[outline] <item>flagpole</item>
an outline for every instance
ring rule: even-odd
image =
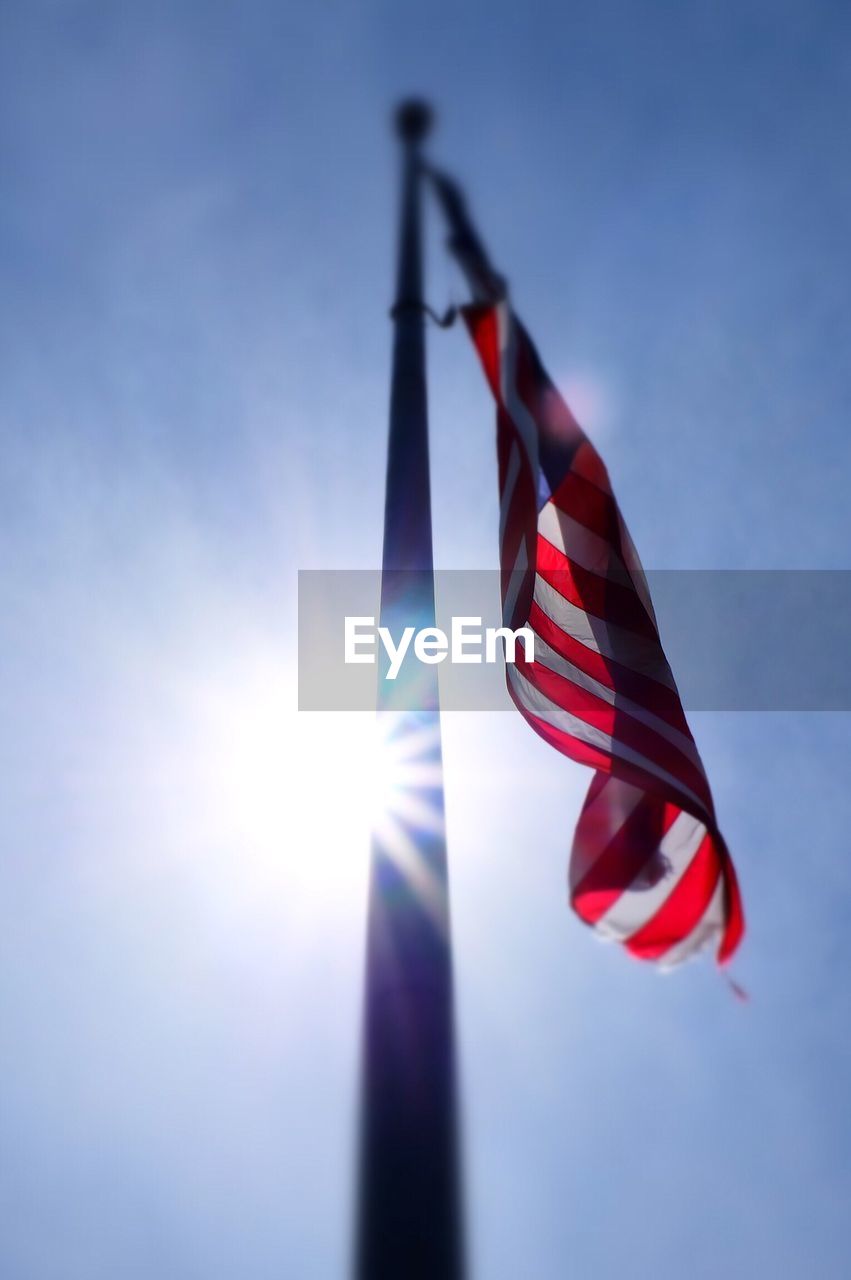
[[[419,665],[414,677],[402,673],[392,684],[379,677],[378,714],[389,754],[405,761],[412,781],[397,790],[373,834],[369,898],[362,1055],[360,1157],[355,1273],[358,1280],[461,1280],[464,1272],[463,1221],[459,1152],[452,965],[437,669]],[[396,634],[403,625],[427,626],[435,624],[422,273],[420,162],[422,144],[431,126],[429,106],[413,100],[400,105],[395,119],[402,148],[402,185],[386,486],[381,619]]]

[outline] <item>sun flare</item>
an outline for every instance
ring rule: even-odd
[[[408,723],[400,733],[398,716],[361,712],[298,712],[292,708],[292,670],[271,663],[251,665],[250,672],[206,682],[195,697],[196,749],[204,795],[204,824],[239,852],[243,873],[267,885],[271,891],[290,888],[313,898],[322,910],[348,904],[365,888],[372,837],[407,870],[427,902],[435,897],[416,855],[412,832],[443,834],[443,805],[433,803],[441,782],[439,728],[434,721]]]

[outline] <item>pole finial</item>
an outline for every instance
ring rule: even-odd
[[[429,133],[433,124],[434,114],[430,104],[423,99],[413,98],[402,101],[398,106],[395,113],[395,119],[397,131],[401,139],[410,144],[415,144],[423,140]]]

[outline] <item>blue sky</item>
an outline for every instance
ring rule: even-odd
[[[0,10],[0,432],[0,655],[0,1271],[11,1280],[97,1280],[106,1276],[334,1280],[347,1260],[368,833],[352,771],[367,727],[362,716],[339,728],[295,712],[295,570],[375,567],[380,548],[396,178],[386,113],[400,92],[428,92],[441,112],[434,152],[465,181],[492,251],[545,358],[601,450],[647,567],[847,568],[850,178],[841,147],[849,126],[849,18],[841,4],[490,4],[34,3]],[[704,713],[691,717],[745,892],[750,932],[734,971],[753,999],[741,1007],[708,963],[663,978],[594,943],[563,903],[566,855],[588,778],[506,714],[446,716],[445,758],[473,1258],[480,1280],[637,1277],[845,1276],[851,1167],[848,1109],[849,716]],[[436,561],[447,569],[495,564],[497,508],[491,404],[461,332],[429,334]],[[430,226],[429,295],[442,307],[462,288]]]

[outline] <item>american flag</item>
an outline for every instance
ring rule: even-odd
[[[531,340],[511,308],[503,279],[492,270],[456,187],[440,174],[432,174],[453,232],[450,244],[464,269],[477,301],[461,310],[496,402],[500,514],[500,560],[504,625],[529,627],[534,634],[534,660],[518,644],[515,664],[506,664],[509,694],[528,723],[559,751],[595,770],[576,828],[569,868],[570,901],[577,914],[602,937],[619,943],[634,956],[672,967],[713,944],[721,964],[732,956],[744,932],[743,910],[733,863],[718,826],[710,787],[662,647],[644,572],[616,501],[605,466],[544,369]]]

